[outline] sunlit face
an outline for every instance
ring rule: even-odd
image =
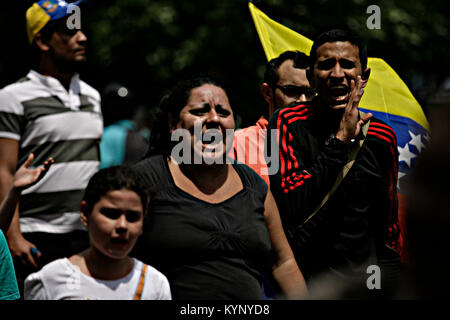
[[[356,81],[357,76],[362,74],[362,69],[359,54],[359,48],[347,41],[337,41],[335,42],[328,42],[323,44],[316,49],[317,57],[314,65],[313,76],[313,83],[318,93],[321,103],[335,109],[345,108],[350,95],[350,80]]]
[[[191,149],[195,153],[200,153],[203,158],[211,157],[218,158],[223,157],[227,149],[226,140],[226,129],[234,129],[235,125],[233,116],[233,112],[226,94],[222,88],[211,84],[204,84],[202,86],[192,89],[186,106],[180,112],[178,120],[176,124],[176,129],[184,129],[188,130],[191,136]]]
[[[277,83],[277,86],[274,91],[275,95],[274,99],[275,109],[286,106],[295,102],[302,102],[311,100],[313,97],[310,93],[310,84],[307,78],[305,69],[295,68],[293,60],[286,60],[279,66],[278,73],[279,79]]]
[[[121,259],[126,257],[132,249],[142,232],[143,220],[143,207],[141,199],[137,193],[133,191],[125,189],[110,191],[100,198],[100,199],[94,206],[89,216],[82,212],[81,217],[82,223],[87,227],[90,237],[91,247],[106,256],[113,259]]]
[[[86,62],[86,52],[87,38],[81,30],[75,30],[68,29],[64,23],[59,23],[55,30],[52,34],[48,44],[50,47],[50,52],[56,63],[63,64],[73,68],[81,63]]]

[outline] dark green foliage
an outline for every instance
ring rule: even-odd
[[[140,103],[155,105],[164,91],[182,78],[196,74],[205,74],[216,77],[226,85],[234,110],[243,118],[243,125],[254,123],[261,114],[267,114],[267,107],[261,96],[259,88],[262,80],[266,59],[245,0],[223,0],[219,1],[203,0],[97,0],[89,7],[86,22],[90,53],[88,67],[83,72],[83,78],[100,90],[110,81],[119,81],[134,89]],[[440,82],[449,75],[450,61],[446,56],[450,52],[448,12],[445,0],[427,1],[398,1],[390,0],[376,1],[354,0],[339,1],[329,0],[302,1],[297,0],[254,1],[255,5],[275,20],[310,38],[317,32],[336,27],[348,27],[361,36],[367,43],[369,56],[384,58],[408,85],[422,105]],[[3,45],[0,60],[0,86],[14,81],[25,73],[28,67],[24,12],[31,1],[16,1],[0,12]],[[367,7],[373,3],[381,8],[381,30],[370,30],[366,27]]]

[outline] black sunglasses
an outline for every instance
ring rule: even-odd
[[[284,85],[286,86],[275,85],[275,88],[279,88],[283,93],[286,96],[299,98],[300,96],[304,94],[306,98],[311,98],[315,96],[316,94],[315,90],[311,88],[301,87],[293,85]]]

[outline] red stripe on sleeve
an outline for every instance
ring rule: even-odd
[[[295,111],[291,111],[285,114],[284,117],[287,118],[293,115],[297,115],[299,116],[304,115],[307,111],[308,113],[308,108],[304,108],[303,110]],[[292,108],[286,108],[286,110],[293,110],[298,108],[299,106],[296,107],[291,109]]]
[[[373,131],[372,132],[370,127],[369,130],[367,133],[368,134],[375,136],[380,139],[381,139],[389,143],[391,153],[392,153],[393,158],[395,158],[395,150],[394,152],[392,141],[388,138]]]
[[[294,168],[295,170],[299,168],[299,163],[296,158],[292,146],[293,137],[292,134],[287,132],[287,125],[282,122],[284,117],[288,124],[297,120],[304,120],[308,117],[305,114],[309,111],[303,104],[294,107],[284,108],[278,113],[277,122],[277,130],[281,136],[278,141],[280,140],[281,148],[279,148],[280,162],[281,186],[284,192],[286,193],[303,184],[304,175],[296,176],[296,172],[292,172],[292,176],[287,176]],[[292,115],[298,115],[295,118],[287,120],[286,117],[287,117]],[[299,117],[304,114],[306,116]]]
[[[299,168],[298,167],[298,162],[294,154],[294,152],[292,146],[293,137],[292,134],[289,133],[288,139],[289,137],[289,142],[288,146],[290,154],[290,158],[288,170],[291,171],[292,169],[292,164],[293,164],[295,169]]]
[[[396,144],[396,135],[391,132],[393,131],[384,130],[386,129],[371,127],[373,128],[369,128],[369,130],[378,132],[383,133],[384,133],[392,139],[392,142]]]
[[[298,116],[293,118],[292,118],[287,121],[288,124],[292,124],[291,123],[296,121],[299,120],[305,120],[309,117],[307,116]]]
[[[285,139],[286,139],[286,130],[287,130],[286,126],[283,125],[282,132],[281,140],[282,148],[280,148],[280,153],[283,153],[283,157],[279,159],[282,160],[281,167],[281,176],[284,177],[286,172],[286,163],[285,163],[287,159],[284,156],[284,154],[288,155],[287,151],[287,147]]]
[[[371,121],[370,126],[374,126],[384,128],[389,132],[392,137],[394,137],[395,142],[397,143],[397,139],[395,131],[389,126],[381,123],[376,122],[372,122]],[[376,128],[371,128],[374,129]]]

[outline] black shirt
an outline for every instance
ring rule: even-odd
[[[272,134],[271,129],[277,129],[278,135],[275,141],[279,144],[279,169],[276,175],[270,176],[271,190],[277,203],[284,228],[301,270],[307,280],[323,272],[335,272],[361,276],[366,273],[367,266],[380,263],[379,252],[384,252],[385,246],[397,249],[399,233],[397,221],[397,195],[396,190],[398,157],[396,136],[391,127],[376,118],[372,118],[367,135],[354,164],[335,192],[321,210],[299,230],[298,228],[313,211],[332,187],[348,158],[348,145],[336,139],[329,140],[330,134],[335,133],[337,128],[333,128],[322,115],[317,114],[317,106],[313,103],[293,105],[278,109],[269,120],[267,139],[269,150]]]
[[[155,156],[142,161],[134,167],[143,178],[151,193],[149,213],[144,223],[144,233],[136,248],[136,254],[139,259],[153,266],[165,274],[170,282],[173,299],[262,299],[261,276],[263,269],[271,267],[271,244],[264,218],[264,203],[268,189],[267,185],[253,170],[242,164],[232,164],[241,179],[244,188],[229,199],[217,204],[213,204],[196,198],[177,187],[172,177],[166,160],[161,156]]]

